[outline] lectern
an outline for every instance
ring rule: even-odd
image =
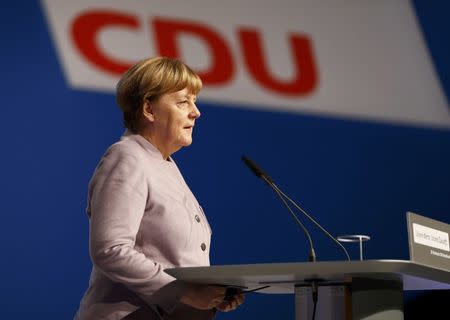
[[[180,280],[205,284],[218,284],[247,289],[254,289],[266,287],[258,292],[270,294],[283,293],[295,293],[296,320],[309,320],[312,316],[310,285],[314,281],[319,285],[319,296],[316,314],[316,319],[321,320],[330,319],[337,320],[341,319],[364,320],[398,320],[403,319],[403,290],[419,290],[450,289],[450,272],[445,270],[428,266],[410,261],[400,260],[364,260],[366,261],[283,263],[215,266],[207,267],[198,267],[176,268],[164,270],[169,274]]]

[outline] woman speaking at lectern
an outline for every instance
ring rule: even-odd
[[[82,300],[75,318],[80,320],[103,319],[212,319],[215,310],[231,311],[243,302],[243,295],[237,295],[229,301],[224,299],[225,291],[224,287],[191,284],[176,280],[162,271],[169,267],[208,266],[211,231],[206,216],[184,180],[171,155],[178,150],[191,144],[194,125],[201,114],[196,105],[196,97],[202,86],[201,80],[188,66],[176,59],[158,57],[144,60],[131,67],[118,82],[116,90],[116,99],[122,111],[127,130],[120,140],[108,149],[99,163],[89,184],[87,213],[90,225],[90,253],[93,265],[89,286]]]

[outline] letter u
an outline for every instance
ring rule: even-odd
[[[291,34],[289,38],[290,48],[292,52],[293,64],[295,71],[295,75],[293,79],[288,81],[284,81],[274,78],[272,74],[268,71],[266,60],[262,48],[260,36],[257,31],[248,29],[240,29],[238,31],[240,42],[243,52],[243,56],[247,67],[250,74],[261,86],[281,95],[298,96],[304,96],[312,93],[317,85],[318,79],[317,70],[313,55],[311,40],[306,36],[295,34]]]

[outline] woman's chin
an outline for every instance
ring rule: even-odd
[[[179,148],[187,147],[191,145],[192,143],[192,139],[183,139],[183,141],[180,141],[179,145],[178,143]]]

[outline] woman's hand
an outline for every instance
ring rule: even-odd
[[[220,311],[225,312],[231,311],[235,309],[244,302],[245,297],[244,294],[240,293],[238,293],[228,300],[226,300],[222,301],[219,305],[216,306],[216,309]]]
[[[185,304],[200,310],[207,310],[215,308],[220,311],[227,312],[236,309],[239,305],[243,303],[244,299],[244,294],[237,294],[232,297],[228,301],[224,300],[226,291],[226,288],[218,286],[208,285],[188,284],[184,293],[180,301]]]
[[[184,293],[180,301],[185,304],[200,310],[207,310],[212,309],[216,307],[223,302],[225,295],[226,288],[225,287],[206,285],[188,284]]]

